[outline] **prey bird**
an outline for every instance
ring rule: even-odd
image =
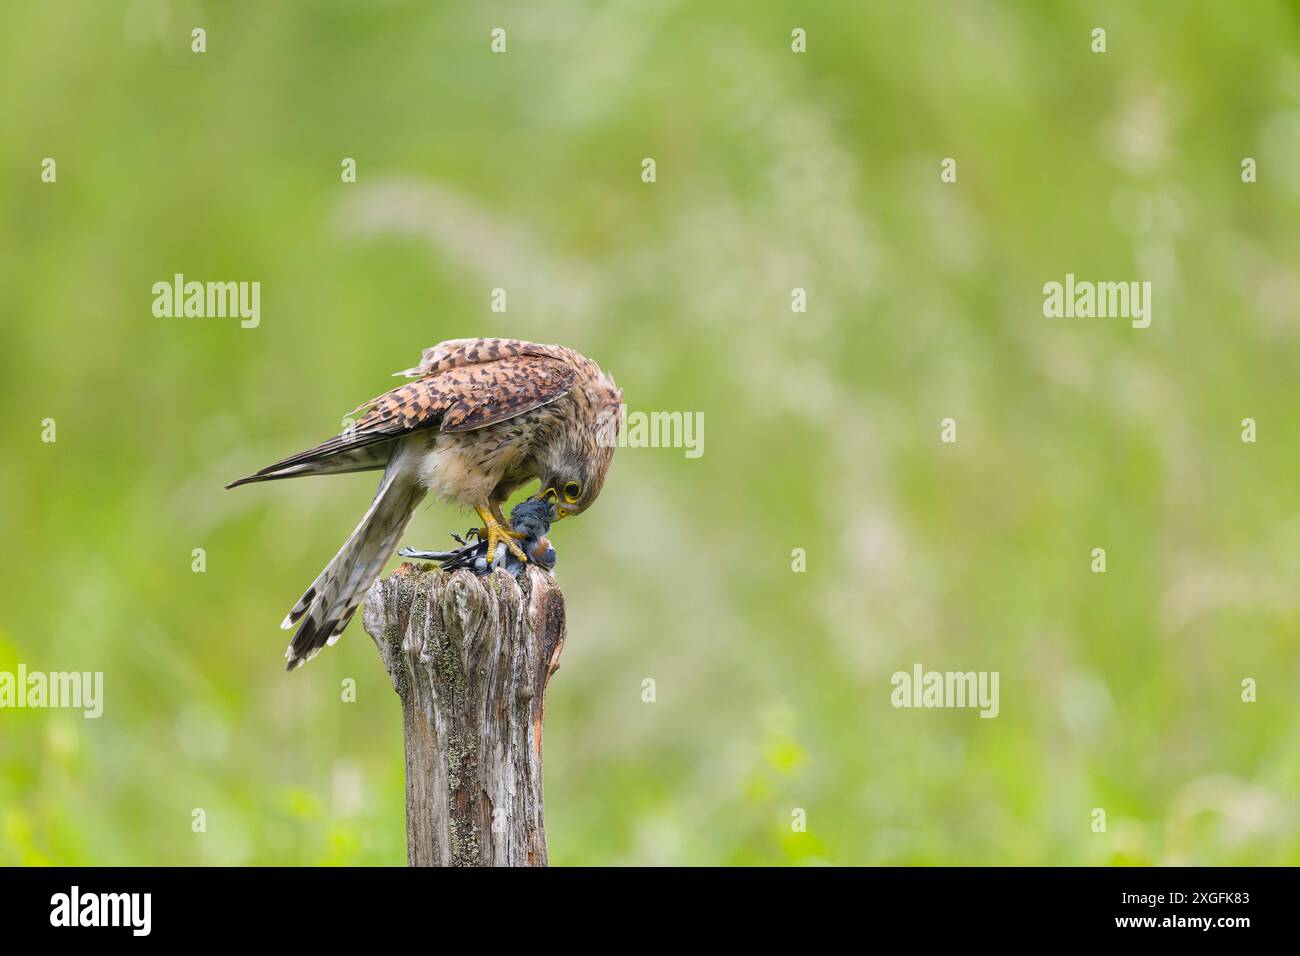
[[[418,504],[430,493],[444,501],[475,510],[485,526],[480,534],[489,555],[503,542],[518,561],[528,561],[500,509],[513,492],[536,478],[542,484],[533,499],[548,504],[554,521],[586,511],[602,490],[613,453],[622,392],[594,362],[570,348],[506,339],[452,339],[425,350],[419,366],[395,374],[414,379],[356,408],[357,420],[341,434],[226,486],[303,476],[375,470],[383,473],[375,498],[347,541],[288,613],[281,627],[299,626],[285,653],[291,671],[337,640],[396,547]]]
[[[479,574],[486,574],[498,568],[504,568],[517,578],[523,575],[526,565],[510,553],[504,539],[490,555],[485,540],[480,540],[474,545],[467,544],[459,535],[452,535],[462,547],[448,551],[439,551],[405,548],[398,552],[399,556],[438,562],[443,570],[469,569]],[[543,500],[532,499],[521,503],[513,509],[510,518],[512,531],[516,532],[517,543],[528,557],[528,562],[537,564],[548,570],[553,570],[559,557],[547,538],[551,522],[551,506]]]

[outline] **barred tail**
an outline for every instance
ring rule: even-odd
[[[419,483],[405,453],[398,450],[389,463],[373,502],[350,537],[287,615],[281,627],[287,629],[302,621],[286,651],[287,669],[293,670],[315,657],[323,647],[335,643],[351,619],[369,587],[377,578],[394,551],[419,502],[425,497],[426,491]]]

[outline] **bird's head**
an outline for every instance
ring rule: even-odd
[[[543,478],[540,492],[534,497],[551,504],[553,522],[583,512],[595,501],[603,487],[613,452],[613,447],[593,445],[579,452],[573,451],[561,453],[550,462],[549,473]]]
[[[563,439],[552,444],[545,459],[539,493],[533,497],[545,501],[552,506],[553,522],[583,512],[595,501],[603,488],[616,444],[623,393],[608,376],[601,374],[593,387],[581,395],[577,404],[580,410],[577,427],[569,429]]]

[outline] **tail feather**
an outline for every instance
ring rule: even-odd
[[[281,626],[286,629],[301,622],[286,651],[287,669],[293,670],[310,660],[324,647],[334,643],[352,618],[370,586],[377,578],[394,551],[417,506],[426,494],[409,465],[409,458],[400,451],[392,457],[373,502],[347,541],[290,611]]]

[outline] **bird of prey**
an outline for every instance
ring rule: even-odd
[[[425,350],[419,366],[395,374],[414,379],[354,409],[359,418],[341,434],[227,485],[228,489],[248,483],[302,476],[375,470],[383,473],[375,498],[350,537],[289,612],[281,626],[297,630],[285,653],[291,671],[337,640],[394,551],[417,505],[430,493],[444,501],[475,510],[485,526],[480,535],[491,555],[503,541],[519,561],[529,560],[501,515],[501,506],[514,491],[536,478],[542,481],[536,499],[549,504],[555,521],[585,511],[601,492],[613,452],[622,392],[594,362],[570,348],[506,339],[453,339]]]

